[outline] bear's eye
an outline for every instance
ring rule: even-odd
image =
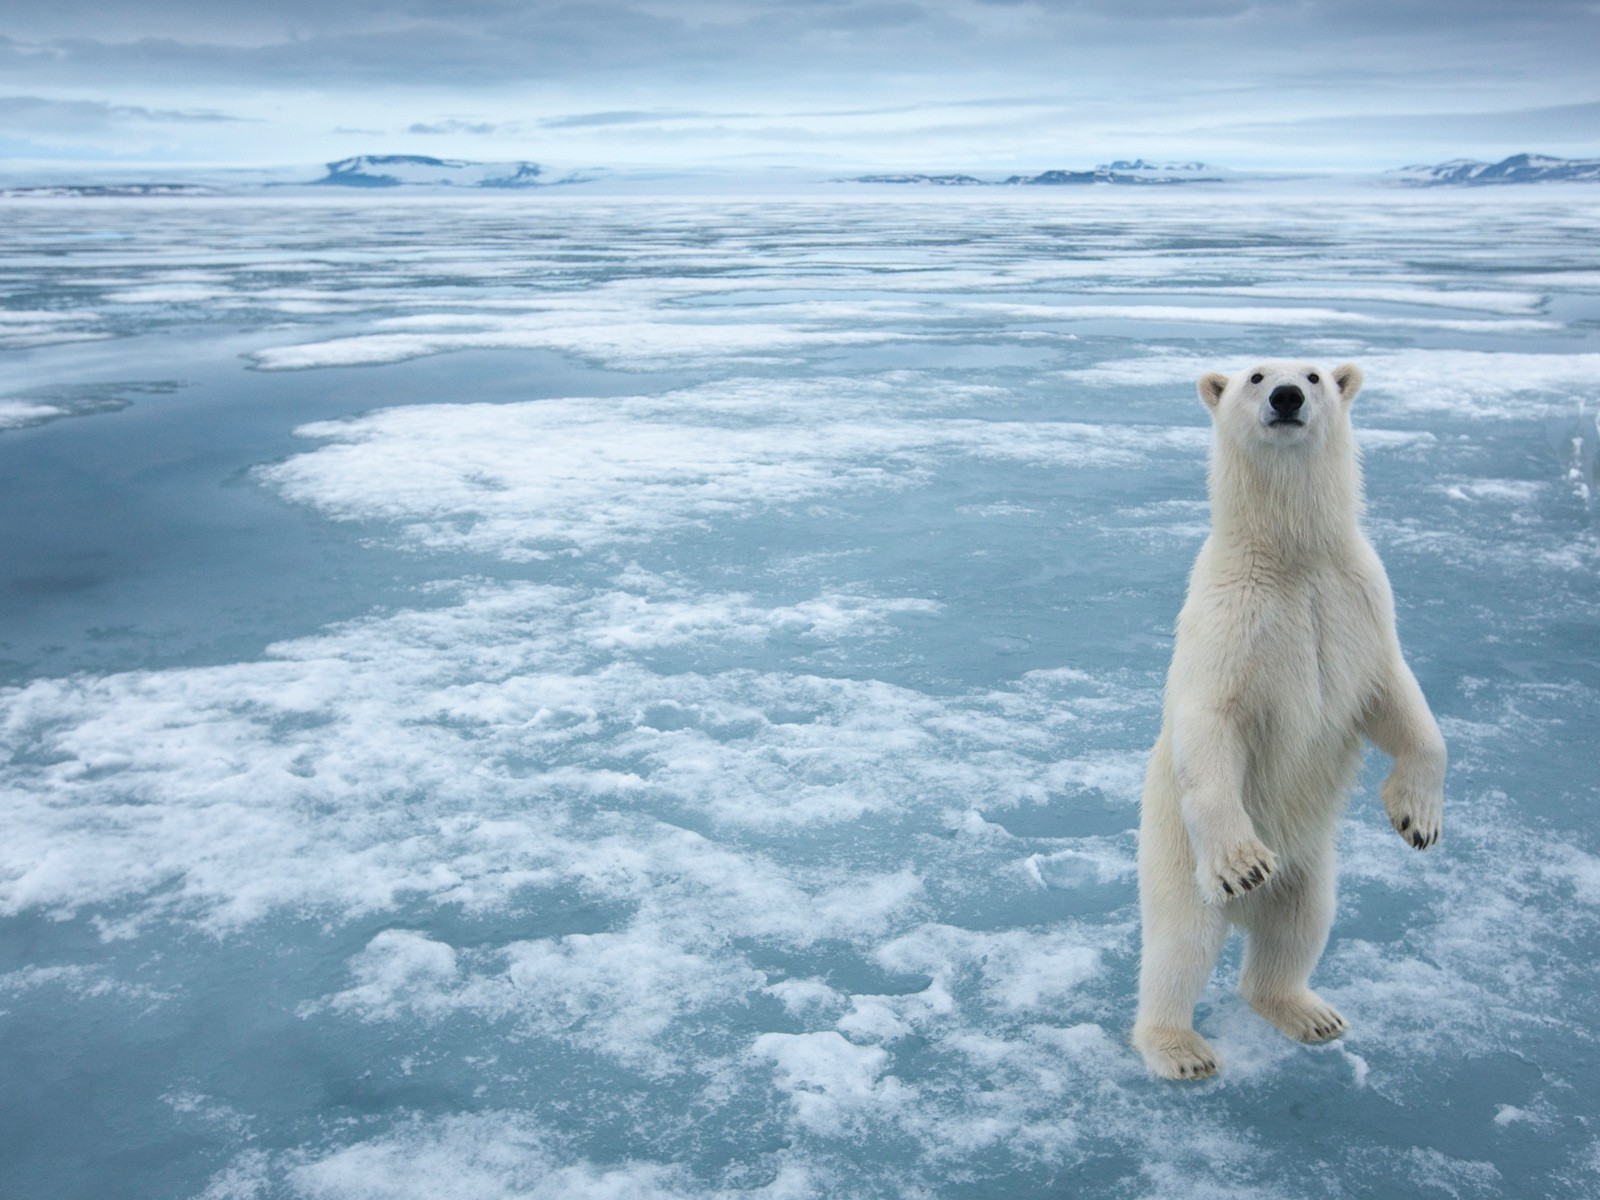
[[[1313,384],[1319,383],[1320,379],[1319,375],[1315,373],[1312,373],[1307,376],[1309,382]]]
[[[1264,377],[1261,373],[1256,373],[1251,376],[1250,383],[1257,384],[1261,383]]]

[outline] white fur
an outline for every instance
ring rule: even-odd
[[[1357,770],[1362,735],[1395,759],[1381,795],[1392,824],[1409,843],[1424,850],[1440,836],[1446,751],[1436,723],[1398,645],[1391,591],[1382,565],[1360,529],[1362,477],[1348,413],[1363,376],[1352,364],[1326,374],[1310,364],[1272,361],[1230,378],[1208,373],[1198,383],[1215,425],[1209,477],[1213,528],[1195,563],[1178,623],[1162,727],[1148,766],[1141,813],[1139,872],[1143,949],[1134,1043],[1153,1072],[1169,1078],[1199,1078],[1216,1072],[1218,1056],[1193,1029],[1192,1013],[1232,923],[1248,935],[1240,990],[1255,1009],[1292,1038],[1318,1042],[1345,1032],[1345,1020],[1309,989],[1309,978],[1327,940],[1334,909],[1336,827]],[[1304,396],[1301,425],[1278,423],[1269,397],[1278,385],[1298,385]]]

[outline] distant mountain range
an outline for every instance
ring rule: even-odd
[[[1387,182],[1403,186],[1425,187],[1442,186],[1479,186],[1573,181],[1600,182],[1600,159],[1565,159],[1524,153],[1512,156],[1494,164],[1464,159],[1453,160],[1435,165],[1413,165],[1385,172],[1382,178]]]
[[[851,182],[881,184],[916,184],[936,186],[986,186],[993,182],[962,174],[951,174],[892,173],[851,177],[837,182]]]
[[[1201,162],[1155,164],[1137,159],[1130,161],[1120,160],[1097,166],[1091,171],[1051,170],[1035,176],[1012,176],[1005,180],[1005,184],[1036,185],[1112,184],[1123,185],[1161,185],[1222,182],[1231,177],[1232,173]]]
[[[403,186],[430,186],[493,188],[520,188],[543,185],[542,169],[538,164],[527,162],[484,163],[410,155],[362,155],[327,164],[327,175],[309,182],[316,185],[367,188],[385,188]]]
[[[1200,162],[1155,164],[1136,159],[1131,161],[1119,160],[1087,170],[1049,170],[1034,176],[1015,175],[1002,179],[985,180],[965,174],[879,174],[851,177],[843,182],[933,185],[937,186],[1084,185],[1104,184],[1125,185],[1164,185],[1220,182],[1233,177],[1232,173]]]
[[[372,190],[404,188],[443,189],[527,189],[593,181],[609,174],[602,169],[550,177],[540,164],[526,161],[481,162],[416,155],[361,155],[326,163],[321,176],[308,178],[309,170],[286,168],[195,170],[189,180],[148,181],[110,177],[91,181],[59,181],[6,185],[0,182],[0,195],[36,198],[58,196],[109,197],[193,196],[250,192],[264,189],[333,187]]]
[[[55,184],[13,187],[0,187],[0,196],[9,196],[33,198],[68,197],[138,197],[161,196],[201,196],[218,194],[219,189],[205,185],[180,183],[131,183],[127,184]]]
[[[14,181],[0,179],[0,197],[37,198],[62,197],[192,197],[246,194],[265,190],[342,188],[378,191],[396,189],[439,191],[545,189],[557,185],[594,184],[625,194],[655,188],[755,187],[760,189],[801,184],[844,183],[986,188],[1003,187],[1167,186],[1232,182],[1264,184],[1313,178],[1312,174],[1237,173],[1200,162],[1154,163],[1141,159],[1113,161],[1090,169],[1050,169],[1037,174],[986,178],[964,173],[882,172],[829,180],[819,175],[773,172],[732,175],[709,169],[654,170],[601,168],[554,171],[531,161],[481,162],[416,155],[364,154],[327,163],[321,168],[303,167],[193,169],[165,172],[166,178],[141,178],[125,168],[81,174],[58,171]],[[1600,182],[1600,159],[1567,159],[1520,153],[1493,164],[1460,158],[1435,165],[1413,165],[1350,181],[1406,187],[1467,187],[1571,181]]]

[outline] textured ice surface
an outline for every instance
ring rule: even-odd
[[[582,197],[4,202],[0,337],[9,370],[0,403],[0,669],[0,1194],[59,1197],[358,1198],[1590,1196],[1600,1188],[1596,990],[1600,975],[1600,847],[1593,828],[1599,695],[1600,202],[1580,194],[1363,196],[1360,205],[1240,193],[585,202]],[[1425,857],[1395,839],[1373,801],[1374,760],[1342,834],[1341,914],[1317,981],[1354,1027],[1334,1046],[1291,1045],[1237,1000],[1235,944],[1200,1009],[1228,1072],[1193,1088],[1150,1081],[1127,1045],[1137,951],[1133,825],[1178,603],[1206,520],[1200,372],[1277,356],[1360,362],[1370,529],[1395,579],[1404,642],[1453,748],[1445,840]]]

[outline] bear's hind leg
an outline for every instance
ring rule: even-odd
[[[1292,1039],[1312,1043],[1339,1037],[1349,1029],[1344,1017],[1309,988],[1309,978],[1326,944],[1335,909],[1335,874],[1332,852],[1298,870],[1283,872],[1265,892],[1245,898],[1238,906],[1240,922],[1248,932],[1241,978],[1241,993],[1256,1011]]]
[[[1220,906],[1204,905],[1187,877],[1175,887],[1161,888],[1162,896],[1143,895],[1142,948],[1138,1013],[1131,1040],[1152,1072],[1168,1079],[1200,1079],[1217,1073],[1220,1058],[1193,1028],[1193,1008],[1208,981],[1228,932],[1228,921]]]

